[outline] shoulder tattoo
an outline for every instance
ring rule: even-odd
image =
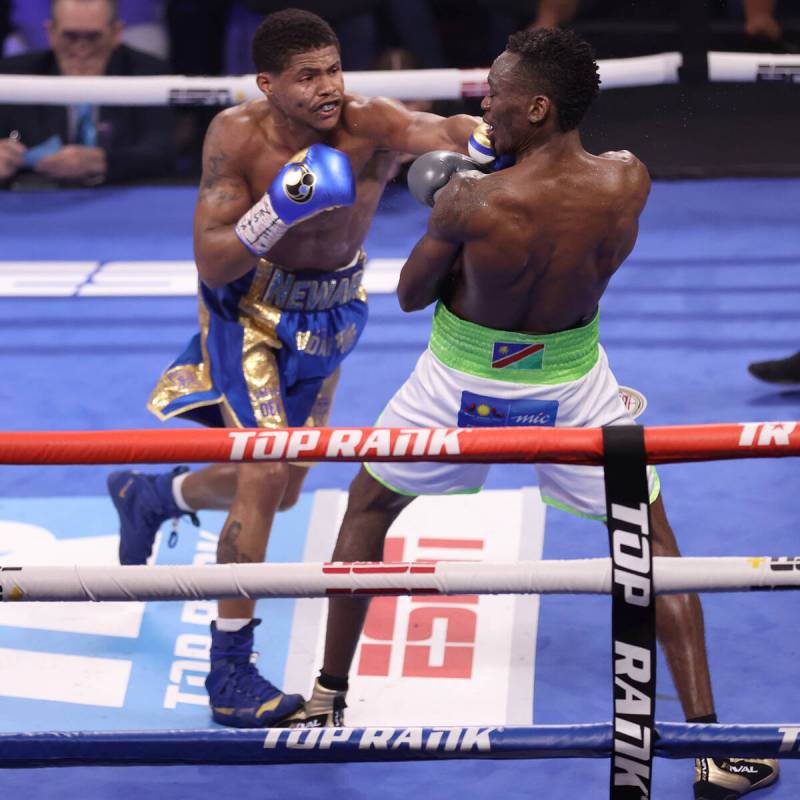
[[[225,146],[225,133],[221,118],[217,116],[212,121],[207,131],[203,157],[203,171],[200,186],[200,199],[206,202],[214,204],[222,204],[241,201],[244,196],[241,180],[233,172],[231,160]]]

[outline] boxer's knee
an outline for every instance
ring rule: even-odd
[[[308,468],[295,465],[289,465],[288,476],[284,493],[280,502],[278,509],[280,511],[286,511],[296,505],[300,495],[303,483],[308,472]]]
[[[412,501],[414,497],[399,494],[389,489],[372,477],[368,471],[362,467],[350,485],[348,500],[348,513],[382,513],[396,515]]]
[[[652,552],[654,556],[676,557],[681,555],[676,538],[667,518],[661,494],[650,506],[650,517]]]
[[[248,463],[238,465],[238,469],[236,485],[236,501],[257,505],[263,505],[276,508],[281,504],[288,485],[290,476],[288,464],[280,462]]]

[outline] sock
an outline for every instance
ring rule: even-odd
[[[348,682],[347,678],[339,678],[328,674],[321,670],[319,674],[318,683],[324,688],[333,691],[347,691],[348,687]]]
[[[216,621],[216,627],[218,631],[227,632],[235,632],[240,630],[252,621],[250,618],[218,618]]]
[[[687,723],[710,724],[718,724],[718,721],[716,713],[706,715],[702,716],[693,718],[687,718]]]
[[[193,512],[197,509],[192,508],[186,501],[183,495],[182,488],[182,484],[187,477],[192,473],[190,472],[185,472],[176,476],[172,482],[172,494],[175,502],[179,509],[188,512]]]

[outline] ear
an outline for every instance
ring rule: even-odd
[[[273,88],[271,79],[269,73],[263,72],[259,72],[256,76],[256,82],[259,89],[267,98],[272,94]]]
[[[113,43],[115,47],[120,45],[122,41],[122,37],[124,26],[123,22],[120,20],[114,20],[111,25]]]
[[[543,95],[538,95],[533,97],[529,106],[527,120],[533,124],[541,124],[549,115],[552,104],[549,98]]]

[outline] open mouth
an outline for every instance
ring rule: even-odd
[[[485,119],[483,121],[486,127],[486,134],[489,139],[493,140],[494,133],[496,128]]]
[[[313,109],[313,112],[320,117],[327,118],[333,116],[337,113],[340,106],[340,101],[329,101],[319,105]]]

